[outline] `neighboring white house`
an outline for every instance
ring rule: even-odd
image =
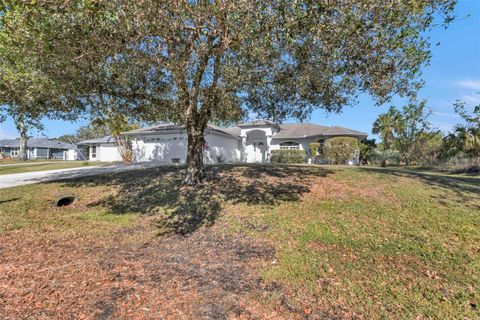
[[[205,134],[204,159],[205,163],[231,163],[235,162],[258,163],[270,162],[271,151],[279,149],[292,149],[305,150],[307,154],[306,162],[310,158],[309,151],[309,144],[313,142],[323,143],[329,138],[341,136],[347,136],[362,139],[366,138],[367,134],[357,131],[336,126],[324,126],[313,124],[282,124],[278,125],[268,121],[255,121],[257,122],[242,123],[235,127],[223,128],[208,124]],[[170,124],[166,124],[152,127],[139,129],[123,133],[131,139],[134,158],[134,162],[155,161],[167,164],[174,163],[185,163],[187,151],[187,134],[184,127]],[[110,161],[120,161],[121,157],[115,147],[112,138],[106,137],[100,139],[83,141],[78,144],[86,149],[85,155],[89,160]],[[349,163],[358,164],[358,154]]]
[[[27,140],[27,149],[28,147],[27,155],[29,159],[46,159],[69,160],[76,160],[76,153],[74,145],[54,139],[42,138],[31,138]],[[0,153],[7,157],[15,158],[19,157],[20,149],[20,138],[12,139],[0,140]]]
[[[110,136],[100,138],[81,141],[76,144],[78,151],[78,156],[79,160],[100,161],[111,162],[122,161],[122,158],[114,142],[114,138]]]

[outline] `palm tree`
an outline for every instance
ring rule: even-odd
[[[453,156],[461,152],[463,152],[466,156],[474,158],[476,163],[480,163],[480,127],[468,126],[458,126],[454,128],[454,132],[447,135],[444,139],[444,155],[448,157]]]
[[[396,108],[392,107],[387,112],[378,116],[373,125],[372,132],[373,134],[377,134],[381,137],[383,144],[383,149],[386,150],[391,148],[395,140],[395,132],[398,132],[402,130],[402,126],[401,119],[399,111]]]

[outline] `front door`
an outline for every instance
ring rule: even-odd
[[[262,140],[258,140],[260,141],[255,141],[253,145],[254,147],[254,162],[261,163],[265,162],[266,158],[266,142]]]

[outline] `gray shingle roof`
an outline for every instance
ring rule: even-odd
[[[133,135],[138,134],[146,134],[165,133],[169,133],[169,131],[180,131],[185,130],[185,126],[181,125],[169,124],[161,124],[161,125],[150,127],[138,129],[122,133],[123,134]],[[207,127],[207,130],[232,136],[239,138],[239,134],[236,134],[229,130],[231,128],[221,128],[221,127],[209,124]]]
[[[324,126],[320,125],[312,124],[304,123],[306,124],[281,124],[279,127],[280,130],[271,138],[302,138],[308,136],[313,136],[322,135],[329,127]]]
[[[32,148],[42,148],[63,149],[74,149],[74,145],[65,142],[54,139],[42,138],[31,138],[27,140],[27,147]],[[0,140],[0,147],[20,147],[20,138],[15,138],[17,139],[12,139]]]
[[[284,124],[280,125],[280,129],[278,133],[271,137],[275,139],[294,138],[301,138],[311,136],[346,136],[367,137],[367,134],[354,130],[336,126],[325,126],[314,124],[304,123],[306,124]]]
[[[246,126],[244,127],[253,126],[272,125],[276,125],[274,123],[268,120],[254,120],[250,122],[246,122],[240,123],[237,125],[240,127]]]
[[[107,143],[114,143],[114,138],[111,136],[107,136],[99,138],[84,140],[76,143],[76,145],[94,144]]]
[[[358,131],[337,126],[325,126],[307,123],[299,124],[282,124],[277,126],[268,121],[255,121],[257,122],[244,123],[234,127],[224,128],[209,124],[207,130],[230,135],[239,138],[241,130],[240,126],[254,126],[269,125],[274,126],[280,130],[272,136],[273,139],[301,138],[312,136],[344,136],[367,137],[367,134]],[[180,131],[185,130],[185,127],[172,124],[163,124],[157,126],[133,130],[122,134],[144,134],[167,133],[170,131]]]
[[[367,134],[362,132],[350,129],[337,126],[333,126],[324,132],[325,137],[326,136],[343,136],[341,135],[349,136],[353,135],[358,136],[362,136],[367,137]]]

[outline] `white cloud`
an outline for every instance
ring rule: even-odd
[[[451,113],[446,113],[434,111],[433,110],[432,114],[442,117],[453,118],[460,118],[457,114]]]
[[[468,104],[480,104],[480,94],[462,94],[460,100],[465,102]]]
[[[456,81],[455,84],[460,87],[466,89],[476,90],[480,90],[480,80],[476,80],[466,79],[464,80]]]

